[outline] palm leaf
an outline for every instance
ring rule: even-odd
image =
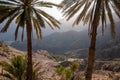
[[[120,19],[120,1],[118,0],[102,0],[99,2],[100,4],[99,6],[95,5],[98,3],[98,0],[63,0],[60,5],[61,5],[62,10],[64,13],[65,17],[67,17],[67,20],[71,19],[76,13],[77,15],[77,17],[74,22],[73,25],[78,24],[79,24],[79,22],[83,21],[84,25],[85,24],[89,23],[89,32],[91,32],[94,21],[97,22],[94,24],[98,26],[100,23],[101,21],[102,25],[102,34],[104,31],[104,27],[106,26],[106,22],[107,18],[108,18],[110,22],[111,24],[111,32],[114,37],[115,31],[115,25],[112,13],[113,10]],[[100,9],[98,13],[96,13],[95,14],[96,7],[99,7]],[[97,14],[98,17],[93,16],[96,14]],[[107,16],[108,14],[108,17]],[[96,20],[98,21],[95,21]]]
[[[23,28],[24,28],[24,25],[25,25],[25,11],[22,12],[16,19],[16,22],[18,24],[16,30],[15,30],[15,40],[17,40],[18,31],[20,26]],[[22,34],[21,39],[23,39],[23,34]],[[23,31],[25,31],[23,30]],[[22,32],[23,33],[23,32]]]
[[[11,1],[0,1],[0,5],[8,6],[12,6],[16,4],[9,2]]]
[[[45,28],[45,23],[42,16],[40,14],[39,15],[35,9],[34,10],[35,14],[38,21],[41,27]]]
[[[78,16],[75,22],[73,23],[75,24],[79,24],[79,23],[84,17],[84,16],[89,8],[91,3],[87,3],[89,2],[87,0],[83,10]]]
[[[116,8],[115,4],[111,4],[112,8],[115,12],[118,17],[120,18],[120,12],[119,8]],[[120,5],[120,4],[119,3],[119,5]]]
[[[1,66],[4,68],[2,69],[9,73],[11,74],[15,74],[13,66],[12,66],[8,63],[4,61],[2,61],[1,63],[0,61],[0,66]]]
[[[21,37],[21,41],[23,41],[24,37],[24,26],[23,28]]]
[[[37,5],[41,7],[46,7],[53,8],[51,7],[55,6],[59,7],[59,5],[49,2],[39,1],[35,3]]]
[[[0,23],[4,22],[6,19],[16,13],[19,9],[19,7],[16,8],[12,10],[8,13],[7,14],[2,16],[0,19]]]
[[[33,20],[34,27],[36,31],[37,37],[39,39],[41,39],[42,38],[40,25],[39,24],[37,20],[36,18],[35,20],[34,16],[32,20]]]
[[[51,16],[49,15],[45,12],[41,10],[37,10],[37,12],[43,16],[52,23],[52,25],[59,28],[59,26],[60,22],[55,19]]]
[[[117,7],[115,8],[119,10],[120,13],[120,1],[118,0],[112,0],[112,3],[114,3],[114,6]]]
[[[81,8],[84,4],[85,0],[83,1],[82,1],[78,4],[77,2],[76,5],[75,5],[68,10],[70,11],[66,11],[69,13],[66,15],[69,15],[67,19],[68,20],[76,14],[74,13],[77,13]]]
[[[9,27],[11,23],[14,19],[19,13],[15,13],[17,14],[13,14],[6,23],[4,27],[2,28],[0,32],[6,32]]]
[[[106,4],[106,9],[108,13],[109,20],[111,25],[111,31],[113,38],[115,35],[115,25],[113,17],[109,4],[108,5],[107,0],[105,4]]]
[[[11,77],[9,73],[2,73],[4,74],[0,74],[2,76],[11,80],[17,80],[15,79],[12,77]]]
[[[15,33],[15,40],[17,40],[18,32],[20,24],[20,22],[19,22],[16,28]]]

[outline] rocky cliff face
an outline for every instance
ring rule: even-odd
[[[0,61],[5,61],[3,60],[8,61],[12,58],[18,55],[20,55],[24,54],[24,52],[17,50],[7,45],[2,42],[0,42]]]
[[[49,53],[47,51],[43,50],[37,50],[39,51],[34,51],[33,54],[33,62],[38,63],[39,63],[40,69],[40,73],[41,71],[39,78],[43,80],[49,79],[56,80],[58,80],[56,78],[55,69],[54,71],[55,67],[55,66],[59,65],[58,64],[55,59],[54,60],[50,54],[49,56]],[[15,49],[7,45],[2,42],[0,42],[0,61],[11,61],[9,60],[18,55],[23,55],[27,53],[25,52],[23,52]]]
[[[60,80],[60,76],[58,76],[55,72],[55,70],[56,66],[60,65],[47,51],[43,50],[36,50],[38,51],[34,51],[33,54],[33,62],[38,63],[39,63],[40,68],[38,69],[40,69],[40,73],[39,78],[38,80]],[[118,65],[119,61],[96,61],[95,64],[95,70],[93,74],[93,80],[97,80],[103,78],[105,79],[107,77],[108,79],[106,80],[119,80],[120,78],[120,73],[119,75],[120,69],[120,65],[119,63]],[[15,49],[7,45],[6,45],[2,42],[0,42],[0,61],[6,60],[7,61],[11,61],[9,60],[15,56],[19,55],[23,55],[27,53],[25,52],[23,52]],[[79,67],[80,72],[78,73],[82,74],[85,70],[86,64],[84,60],[83,62],[79,62],[80,64],[80,69]],[[1,78],[0,76],[0,79],[1,80],[4,80],[2,79]],[[82,78],[84,76],[83,74]],[[117,79],[112,79],[115,78]]]
[[[53,59],[54,58],[50,55],[49,54],[47,51],[43,50],[39,50],[34,52],[33,53],[33,61],[38,62],[40,65],[40,71],[42,72],[40,76],[40,80],[42,77],[42,80],[47,80],[48,79],[53,80],[57,80],[57,76],[58,77],[55,72],[55,68],[58,64],[59,63],[55,61],[57,60]]]

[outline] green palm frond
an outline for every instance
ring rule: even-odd
[[[38,21],[41,27],[45,28],[45,22],[42,16],[34,9],[35,14]]]
[[[107,17],[111,25],[111,32],[114,37],[115,31],[115,24],[113,15],[113,11],[120,19],[120,1],[118,0],[63,0],[60,5],[62,9],[62,10],[64,13],[65,17],[67,17],[67,20],[71,19],[73,16],[77,14],[77,18],[75,20],[73,24],[76,25],[78,25],[82,20],[84,23],[85,24],[89,23],[89,29],[91,33],[92,31],[92,26],[94,25],[99,26],[100,23],[102,23],[102,30],[104,33],[104,28],[107,22]],[[96,11],[98,12],[95,12]]]
[[[38,75],[42,75],[39,73],[41,73],[40,69],[41,69],[40,63],[38,61],[37,63],[33,62],[33,80],[38,80],[36,79],[40,76]],[[43,72],[42,71],[42,73],[43,73]]]
[[[14,19],[19,13],[15,13],[14,15],[10,17],[3,28],[2,28],[0,32],[6,32],[9,27],[11,23]]]
[[[37,12],[47,19],[52,25],[59,28],[59,26],[60,22],[55,19],[51,16],[42,10],[37,10]]]
[[[4,22],[5,20],[13,15],[18,11],[16,10],[19,10],[18,6],[17,8],[9,10],[9,12],[7,11],[9,13],[7,13],[1,17],[0,18],[0,23]]]
[[[11,60],[9,63],[4,61],[0,62],[0,65],[3,69],[3,73],[0,73],[0,75],[11,80],[25,80],[26,76],[27,61],[26,57],[27,58],[28,57],[22,56],[17,56],[12,59]],[[40,71],[41,67],[39,63],[38,61],[38,63],[34,62],[33,63],[33,80],[37,80],[37,79],[41,72],[42,73],[44,73]]]
[[[15,79],[21,80],[22,78],[22,76],[26,69],[26,62],[25,58],[24,60],[22,56],[18,56],[14,58],[11,60],[11,63],[8,63],[4,61],[0,62],[0,66],[2,66],[2,67],[5,72],[2,74],[1,75],[12,80],[17,80]]]
[[[15,4],[11,2],[12,0],[10,2],[4,1],[0,1],[0,6],[7,6],[5,7],[10,6],[14,6]]]
[[[42,11],[41,7],[45,7],[50,8],[54,6],[60,7],[59,6],[59,5],[49,2],[42,1],[36,0],[12,0],[4,1],[6,0],[1,0],[0,3],[0,14],[4,14],[2,15],[0,15],[0,23],[4,22],[5,21],[6,23],[2,29],[0,31],[2,32],[6,32],[10,25],[13,21],[16,21],[17,27],[15,33],[15,41],[17,38],[18,32],[20,27],[22,27],[23,31],[22,30],[21,40],[23,40],[24,32],[24,27],[26,27],[28,22],[28,20],[27,22],[28,19],[32,26],[33,25],[34,25],[32,29],[35,29],[36,30],[36,34],[39,39],[43,36],[42,35],[41,28],[45,28],[46,23],[53,29],[54,27],[58,27],[59,29],[60,22],[53,17],[48,14],[43,10]],[[29,3],[29,7],[28,5]]]
[[[73,16],[74,16],[76,12],[77,13],[82,6],[83,6],[85,1],[80,2],[82,3],[77,3],[73,6],[72,6],[70,10],[69,8],[69,13],[67,10],[66,12],[68,17],[67,21],[68,20]],[[79,6],[78,7],[78,5],[79,5]]]
[[[33,17],[33,22],[34,26],[38,39],[41,39],[42,37],[41,32],[42,34],[41,29],[39,23],[40,22],[36,21],[38,20]]]
[[[55,6],[59,7],[59,5],[49,2],[39,1],[35,3],[37,5],[42,7],[46,7],[53,8],[51,7]]]
[[[120,1],[118,0],[112,0],[112,3],[116,8],[117,9],[120,11]]]
[[[21,40],[22,42],[24,38],[24,26],[22,29]]]
[[[13,66],[12,66],[8,63],[4,61],[2,61],[1,63],[0,61],[0,66],[4,67],[3,68],[3,69],[12,74],[14,74],[14,70]]]
[[[8,74],[6,73],[1,73],[0,75],[5,77],[6,78],[10,80],[17,80],[15,79]]]

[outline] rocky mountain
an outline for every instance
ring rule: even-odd
[[[39,63],[40,67],[40,72],[41,70],[40,76],[42,79],[43,80],[60,80],[60,76],[56,74],[55,69],[56,67],[61,65],[63,63],[65,64],[66,61],[61,62],[61,64],[57,62],[56,61],[47,51],[43,50],[36,50],[38,51],[34,51],[33,54],[33,61],[37,63]],[[96,61],[95,64],[94,69],[95,69],[93,73],[93,79],[105,79],[107,78],[109,80],[119,80],[120,78],[120,73],[119,75],[120,68],[119,64],[120,65],[119,61]],[[27,52],[23,52],[15,49],[7,45],[2,42],[0,42],[0,61],[6,60],[7,61],[11,61],[9,60],[15,56],[19,55],[23,55]],[[86,61],[82,59],[77,59],[78,63],[80,64],[79,69],[79,76],[84,77],[84,71],[86,67]],[[1,77],[0,78],[2,80],[4,80]]]
[[[42,40],[33,39],[33,50],[40,50],[38,49],[46,50],[53,53],[58,54],[67,54],[67,56],[74,57],[74,56],[81,57],[83,58],[87,56],[87,54],[86,54],[89,47],[90,37],[87,30],[82,30],[84,31],[76,32],[78,31],[74,31],[62,32],[63,33],[58,32],[51,34],[45,37],[44,36]],[[96,47],[97,51],[97,55],[96,56],[100,58],[102,57],[105,58],[107,57],[107,58],[111,57],[110,58],[120,57],[120,51],[119,53],[120,45],[119,47],[120,39],[120,30],[119,26],[120,24],[118,21],[116,24],[116,35],[115,39],[112,38],[110,32],[110,25],[107,25],[105,30],[104,32],[104,36],[103,36],[101,31],[101,27],[98,28],[97,39],[97,49]],[[11,45],[11,46],[20,50],[21,50],[25,51],[26,49],[26,41],[21,42],[17,41],[18,42],[13,42]],[[104,57],[103,56],[104,54]]]
[[[24,54],[24,52],[17,50],[11,47],[0,41],[0,61],[5,61],[3,60],[8,61],[12,58],[18,55],[20,55]]]
[[[38,63],[39,63],[40,67],[41,74],[40,77],[44,79],[43,80],[49,79],[56,80],[58,80],[56,78],[57,76],[55,74],[55,69],[54,71],[55,67],[60,63],[56,62],[56,61],[47,51],[43,50],[36,50],[38,51],[34,51],[33,54],[33,62]],[[20,51],[13,48],[7,45],[2,42],[0,42],[0,61],[9,61],[14,57],[18,55],[22,55],[26,54],[26,52]],[[0,79],[1,80],[4,80],[2,79],[1,78],[0,76]],[[1,67],[0,70],[1,72]]]
[[[86,32],[87,31],[76,32],[78,31],[69,31],[67,32],[59,33],[59,32],[51,34],[51,35],[45,37],[44,36],[42,40],[33,39],[33,50],[37,50],[41,49],[46,50],[50,52],[57,53],[61,53],[65,52],[69,50],[73,50],[79,48],[86,48],[88,46],[89,40],[88,40],[89,38]],[[10,45],[13,47],[24,51],[25,49],[26,51],[26,41],[21,42],[17,41],[18,42],[14,42]],[[81,43],[79,46],[78,42]],[[86,46],[85,44],[86,42]]]

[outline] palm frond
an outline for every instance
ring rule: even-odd
[[[24,37],[24,26],[22,32],[21,37],[21,41],[23,41]]]
[[[15,32],[15,40],[17,40],[17,38],[19,27],[20,27],[24,28],[25,22],[25,12],[23,11],[18,17],[17,15],[16,22],[18,24],[16,29]],[[20,36],[22,37],[24,35]],[[22,38],[20,38],[22,39],[24,38]],[[23,33],[23,32],[22,31],[22,33]]]
[[[114,0],[113,0],[113,3],[110,3],[112,7],[113,10],[120,19],[120,8],[118,8],[116,6],[119,5],[119,7],[120,7],[120,2],[117,2],[117,4],[114,2]],[[114,3],[114,4],[113,4]],[[119,4],[118,4],[119,3]]]
[[[12,66],[8,63],[4,61],[2,61],[1,63],[0,61],[0,66],[1,66],[4,68],[2,69],[9,73],[11,74],[15,74],[13,66]]]
[[[20,22],[19,22],[16,28],[15,33],[15,40],[17,40],[18,32],[20,24]]]
[[[106,17],[105,8],[105,4],[103,0],[101,4],[102,5],[101,10],[101,14],[100,18],[101,16],[102,28],[102,34],[104,34],[104,28],[106,25]]]
[[[116,8],[117,9],[118,9],[120,13],[120,1],[118,0],[112,0],[112,2]]]
[[[86,1],[83,11],[79,14],[75,22],[73,23],[75,24],[79,24],[79,23],[85,16],[83,15],[86,15],[87,11],[90,7],[91,2],[87,1]]]
[[[2,16],[1,18],[0,16],[0,23],[4,22],[5,20],[14,14],[19,10],[19,6],[18,8],[16,8],[12,10],[8,13],[7,14]]]
[[[73,16],[77,14],[77,16],[73,24],[74,25],[78,25],[82,20],[84,24],[90,23],[89,24],[89,32],[91,32],[93,26],[99,26],[101,22],[102,24],[102,32],[104,32],[104,27],[105,27],[107,22],[107,18],[109,19],[111,26],[111,32],[114,37],[115,31],[115,23],[113,17],[113,13],[114,11],[119,18],[120,18],[120,1],[118,0],[63,0],[60,5],[63,13],[64,13],[65,17],[67,17],[67,20],[71,19]],[[99,12],[95,13],[96,9],[97,11]],[[99,6],[98,4],[99,2]],[[97,10],[98,8],[99,10]],[[96,15],[98,16],[95,16]],[[93,24],[94,23],[96,24]]]
[[[83,21],[84,23],[84,25],[88,23],[90,20],[91,15],[91,11],[89,11],[86,15]]]
[[[26,61],[27,63],[26,58],[25,60],[23,56],[18,56],[14,57],[13,60],[12,58],[10,63],[8,63],[4,61],[0,62],[0,67],[1,65],[3,69],[3,73],[1,73],[2,76],[10,79],[11,80],[21,80],[25,72],[26,68]],[[24,78],[25,78],[25,77],[24,76]]]
[[[96,4],[94,10],[95,10],[93,20],[91,25],[90,28],[91,33],[94,32],[95,35],[97,33],[95,32],[94,31],[98,26],[100,22],[100,12],[101,8],[100,10],[101,4],[101,0],[96,0]]]
[[[19,0],[7,0],[15,4],[21,4],[23,2]]]
[[[6,78],[12,80],[16,80],[12,77],[11,77],[9,73],[2,73],[4,74],[0,74],[2,76]]]
[[[38,13],[37,12],[34,8],[34,10],[35,14],[38,21],[41,27],[45,28],[45,23],[42,16]]]
[[[8,20],[5,25],[1,30],[0,32],[6,32],[9,27],[11,23],[14,19],[19,13],[18,12],[14,14],[8,19]]]
[[[112,13],[111,11],[112,11],[109,4],[108,4],[106,0],[106,4],[105,2],[107,12],[111,26],[111,31],[113,38],[115,35],[115,25]]]
[[[13,3],[9,1],[11,0],[7,1],[0,1],[0,2],[1,7],[2,5],[7,6],[12,6],[16,4]]]
[[[42,10],[37,10],[37,12],[43,16],[52,23],[52,25],[59,28],[59,26],[60,22],[56,20],[56,19],[49,15],[45,12]]]
[[[42,34],[40,26],[37,20],[37,18],[36,20],[33,16],[33,21],[34,27],[36,31],[37,37],[39,39],[43,38],[42,37],[41,32]]]
[[[34,4],[38,5],[40,7],[46,7],[53,8],[51,7],[55,6],[59,7],[59,5],[49,2],[39,1]]]
[[[80,0],[63,0],[60,5],[61,7],[59,8],[63,8],[63,12],[75,4],[80,2]]]
[[[77,3],[73,6],[67,11],[66,11],[68,18],[66,19],[68,20],[76,14],[74,13],[77,13],[81,8],[84,4],[85,0],[83,1],[82,1],[79,3]],[[69,15],[70,16],[68,16],[68,15]]]

